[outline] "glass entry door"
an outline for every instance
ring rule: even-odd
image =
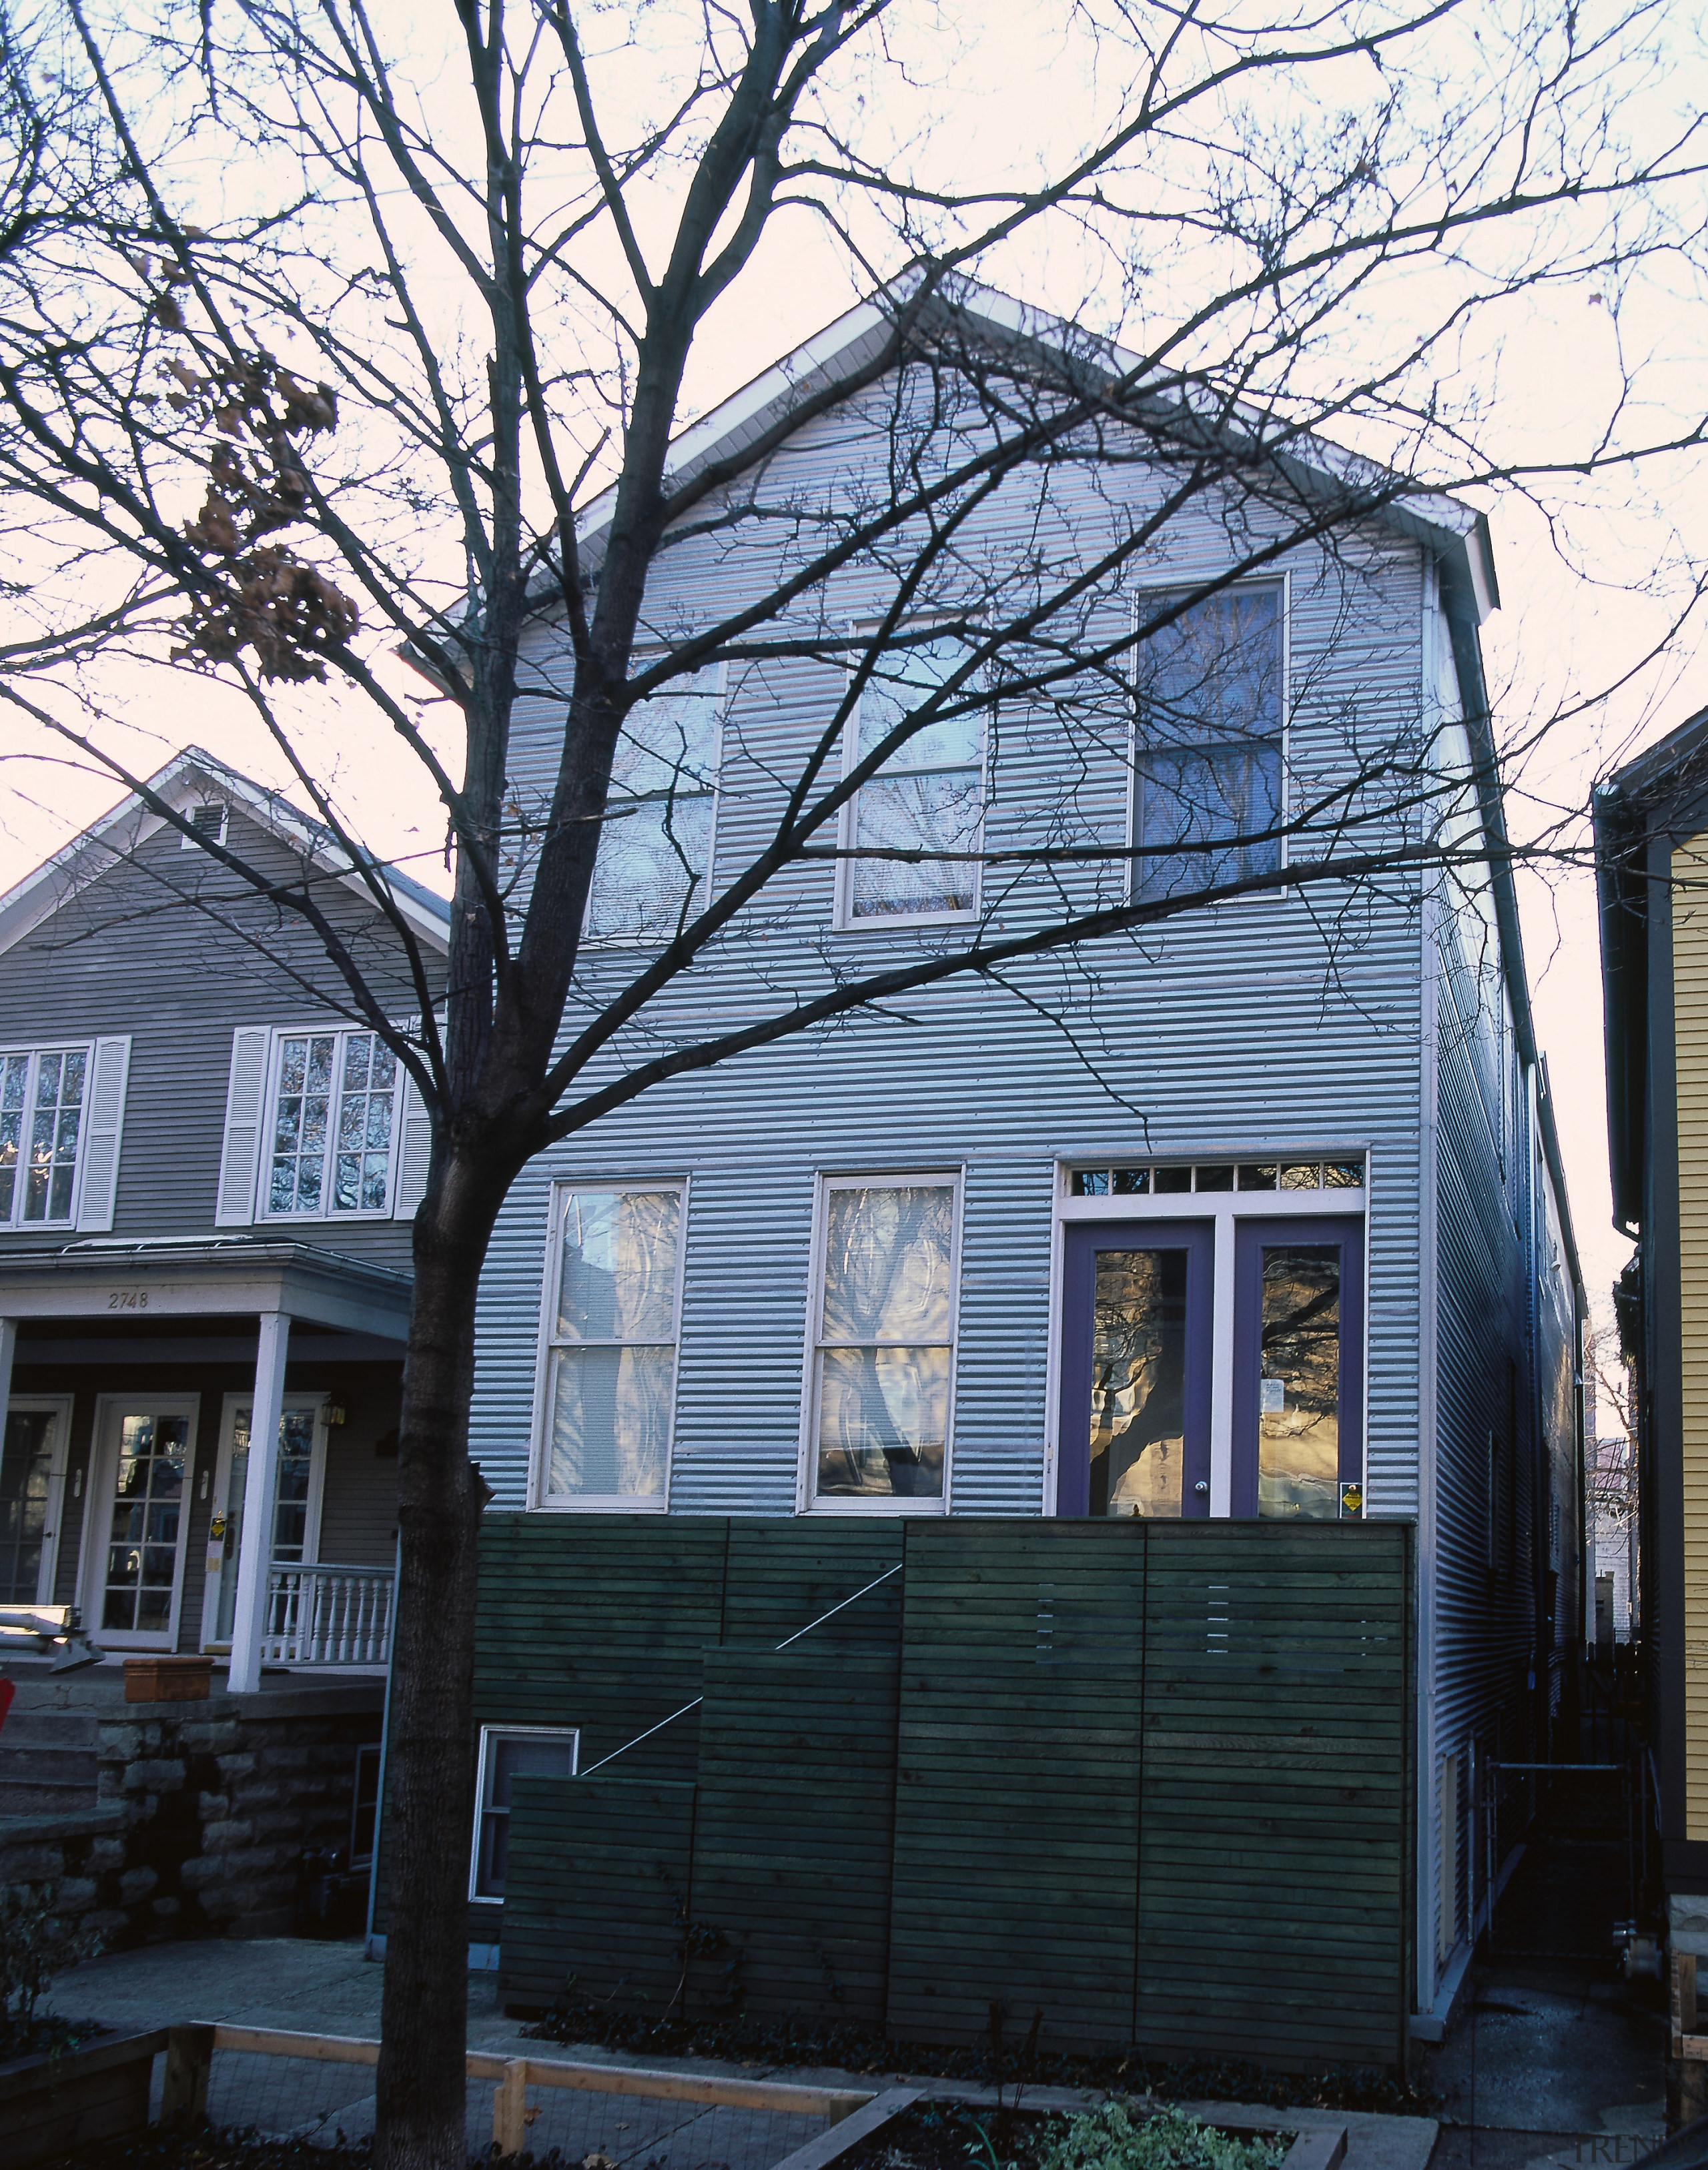
[[[0,1455],[0,1604],[24,1605],[51,1603],[70,1405],[68,1402],[13,1400],[7,1411]]]
[[[1338,1519],[1363,1513],[1363,1221],[1302,1217],[1236,1222],[1232,1512],[1271,1519]]]
[[[100,1471],[84,1610],[100,1644],[121,1648],[172,1649],[175,1642],[183,1580],[190,1472],[193,1469],[198,1400],[193,1396],[104,1402],[100,1420]]]
[[[233,1636],[252,1409],[248,1399],[230,1397],[224,1409],[207,1554],[203,1621],[203,1647],[228,1650]],[[293,1565],[312,1563],[316,1558],[324,1469],[323,1394],[286,1395],[280,1421],[280,1449],[270,1563]]]
[[[1208,1514],[1213,1227],[1205,1222],[1071,1223],[1065,1230],[1061,1399],[1056,1513],[1066,1516],[1200,1517]]]

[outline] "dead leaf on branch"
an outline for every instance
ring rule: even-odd
[[[264,351],[213,360],[201,370],[169,355],[164,367],[179,389],[168,395],[168,405],[217,440],[205,455],[208,485],[202,507],[185,528],[185,540],[212,563],[213,586],[191,596],[184,623],[185,644],[173,649],[174,659],[229,662],[250,650],[265,680],[324,681],[326,659],[346,646],[360,628],[356,602],[286,547],[260,539],[304,520],[310,501],[311,480],[295,440],[336,428],[337,394],[328,384],[306,385]],[[183,309],[172,289],[190,283],[183,270],[144,258],[131,262],[152,287],[149,311],[169,331],[187,330]]]
[[[187,617],[188,641],[172,651],[173,659],[232,662],[245,649],[252,650],[263,678],[294,682],[324,681],[324,659],[348,644],[360,629],[359,613],[354,603],[322,575],[277,545],[253,552],[223,568],[216,592],[193,599]]]

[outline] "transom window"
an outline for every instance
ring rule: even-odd
[[[1139,644],[1136,657],[1133,842],[1144,853],[1134,861],[1133,894],[1142,899],[1182,895],[1278,869],[1283,861],[1281,839],[1271,833],[1282,817],[1284,675],[1282,591],[1279,584],[1242,584],[1195,603]],[[1153,619],[1178,600],[1178,591],[1158,591],[1142,598],[1142,615]]]
[[[74,1211],[78,1161],[83,1138],[90,1050],[83,1046],[0,1054],[0,1224],[54,1226],[72,1221]]]
[[[858,794],[844,814],[843,845],[853,851],[972,852],[977,850],[982,821],[983,767],[980,717],[971,712],[931,722],[902,746]],[[921,860],[856,857],[844,863],[840,915],[844,923],[884,918],[927,919],[971,914],[977,900],[976,860]],[[967,650],[961,641],[945,638],[885,654],[864,687],[846,740],[846,769],[851,771],[966,662]]]
[[[1365,1171],[1362,1158],[1325,1162],[1303,1161],[1250,1162],[1166,1163],[1137,1167],[1076,1169],[1071,1172],[1068,1188],[1073,1196],[1176,1195],[1192,1193],[1284,1191],[1357,1189],[1364,1184]]]
[[[691,913],[704,905],[709,883],[719,747],[720,666],[714,664],[631,710],[618,741],[587,911],[586,932],[596,938],[668,938],[687,906]]]
[[[555,1200],[552,1303],[548,1321],[543,1441],[538,1487],[540,1505],[661,1510],[667,1505],[677,1343],[683,1191],[678,1184],[638,1183],[631,1186],[570,1184],[560,1187]]]
[[[319,1033],[282,1033],[278,1035],[264,1186],[265,1210],[268,1216],[383,1214],[389,1211],[394,1174],[399,1075],[395,1056],[374,1034],[357,1029]]]
[[[900,1499],[941,1505],[945,1494],[956,1339],[959,1179],[948,1175],[828,1180],[822,1187],[821,1266],[816,1290],[810,1422],[811,1500],[817,1505],[880,1505],[891,1511]]]

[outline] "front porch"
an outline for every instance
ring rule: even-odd
[[[397,1423],[410,1283],[406,1275],[299,1243],[235,1237],[73,1243],[60,1252],[0,1254],[0,1404],[8,1411],[0,1482],[0,1603],[71,1606],[105,1664],[150,1652],[205,1653],[226,1665],[233,1693],[258,1690],[263,1668],[345,1676],[383,1672],[388,1654],[395,1545]],[[254,1529],[270,1532],[264,1547],[245,1541]]]

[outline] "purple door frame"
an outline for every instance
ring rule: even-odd
[[[1338,1453],[1340,1483],[1358,1483],[1363,1478],[1363,1299],[1364,1221],[1357,1216],[1304,1216],[1235,1221],[1234,1386],[1232,1404],[1232,1515],[1255,1518],[1258,1513],[1258,1391],[1261,1352],[1262,1250],[1266,1246],[1337,1247],[1341,1255],[1340,1351]]]
[[[1095,1322],[1095,1256],[1098,1251],[1175,1249],[1186,1253],[1186,1336],[1182,1489],[1182,1517],[1202,1517],[1208,1513],[1214,1228],[1212,1220],[1070,1221],[1064,1226],[1063,1291],[1056,1515],[1083,1518],[1090,1513],[1090,1430]]]

